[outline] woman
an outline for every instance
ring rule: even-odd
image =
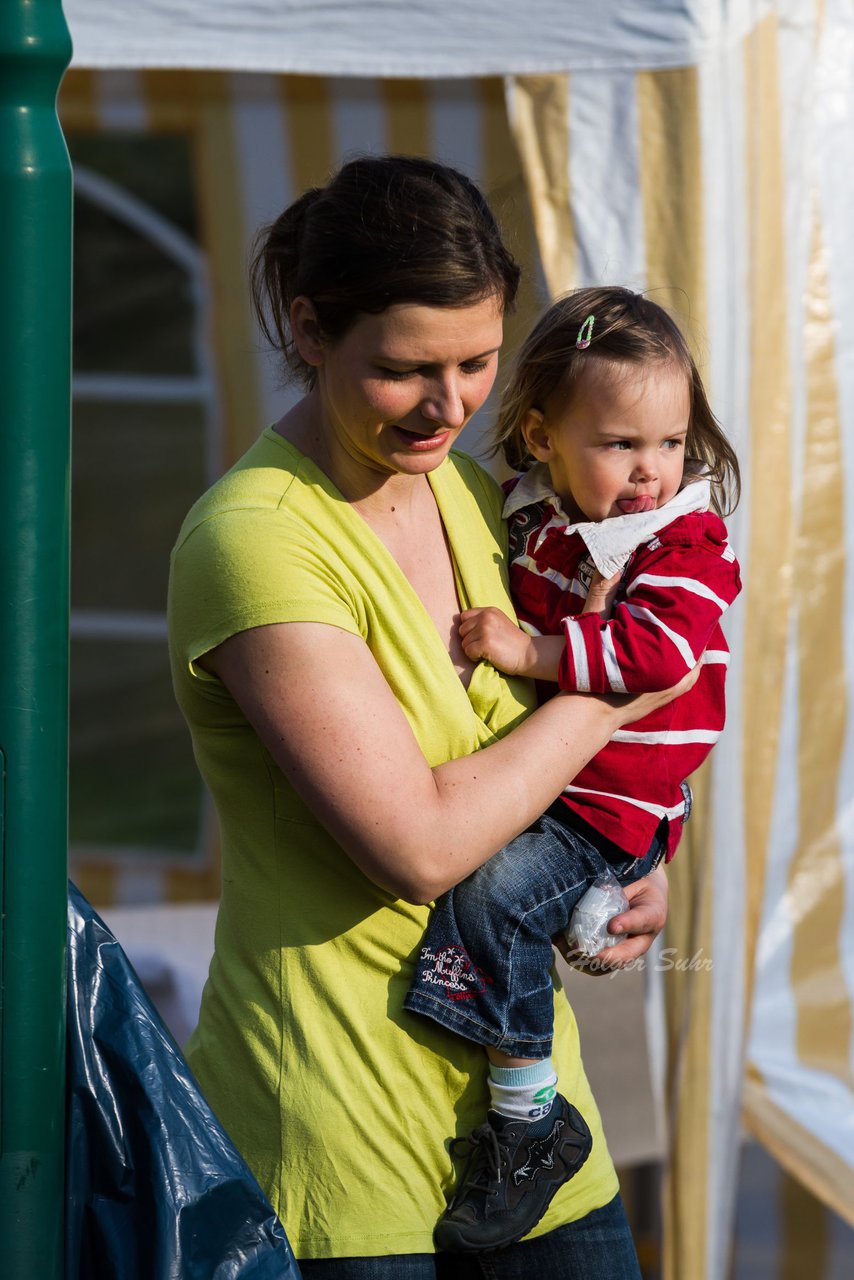
[[[309,191],[265,232],[253,268],[254,298],[264,327],[307,393],[190,512],[175,549],[170,590],[170,639],[176,690],[221,822],[223,882],[214,960],[188,1057],[209,1099],[281,1215],[305,1276],[427,1280],[438,1275],[481,1275],[478,1258],[436,1260],[431,1233],[455,1178],[446,1140],[469,1131],[485,1106],[485,1074],[478,1050],[401,1010],[431,901],[486,860],[539,814],[618,728],[664,700],[652,694],[620,705],[593,697],[558,696],[536,711],[531,686],[466,660],[456,628],[460,608],[493,604],[508,610],[500,491],[478,467],[450,449],[495,380],[504,311],[513,304],[519,273],[478,190],[460,174],[424,160],[379,156],[352,161],[323,189]],[[597,1113],[582,1070],[572,1012],[556,995],[556,1041],[562,1076],[593,1132],[593,1152],[578,1176],[560,1190],[532,1239],[489,1257],[490,1276],[580,1275],[637,1276],[637,1267]],[[622,923],[631,936],[613,952],[616,964],[643,953],[664,919],[667,889],[659,873],[642,882]]]

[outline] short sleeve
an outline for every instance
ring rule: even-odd
[[[173,552],[170,577],[169,608],[172,642],[183,665],[197,675],[196,660],[233,635],[250,628],[284,622],[310,621],[328,624],[362,636],[366,627],[350,571],[328,543],[319,544],[311,529],[281,509],[249,508],[218,512],[186,531]]]

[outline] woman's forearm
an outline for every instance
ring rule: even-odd
[[[560,695],[550,700],[499,741],[470,756],[449,761],[431,770],[436,793],[423,834],[424,852],[419,860],[423,882],[418,897],[427,902],[463,878],[529,825],[554,801],[561,791],[606,744],[622,721],[622,709],[603,700],[579,695]]]
[[[221,679],[281,771],[344,850],[375,883],[407,901],[427,902],[465,877],[535,819],[621,725],[666,702],[667,695],[643,695],[630,700],[567,694],[552,699],[498,742],[467,756],[431,768],[384,676],[361,638],[315,622],[264,626],[233,636],[208,657],[205,665]]]
[[[450,761],[433,770],[440,829],[458,833],[462,823],[468,839],[464,844],[458,840],[450,858],[442,845],[430,841],[420,870],[427,881],[419,896],[426,901],[452,886],[534,821],[621,727],[647,715],[688,690],[696,680],[700,668],[696,668],[671,690],[621,698],[559,693],[498,742],[473,755]]]
[[[422,821],[408,834],[409,860],[414,877],[404,897],[423,902],[430,901],[468,875],[535,820],[621,727],[645,716],[686,691],[696,681],[697,668],[671,690],[621,698],[559,693],[497,742],[472,755],[451,760],[431,770],[435,793],[428,798]]]

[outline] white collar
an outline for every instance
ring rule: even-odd
[[[598,571],[607,578],[622,570],[637,546],[649,541],[660,531],[680,516],[708,509],[710,501],[710,481],[704,477],[686,477],[683,487],[663,506],[649,512],[623,515],[596,522],[570,523],[552,486],[547,464],[537,463],[524,474],[505,501],[503,513],[505,519],[526,506],[546,502],[553,508],[558,519],[545,526],[538,541],[538,547],[548,529],[560,523],[564,534],[578,533],[584,542]]]

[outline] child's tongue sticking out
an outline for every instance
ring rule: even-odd
[[[655,509],[655,499],[649,495],[644,495],[634,498],[618,499],[616,503],[617,507],[625,514],[633,514],[647,512],[651,511]]]

